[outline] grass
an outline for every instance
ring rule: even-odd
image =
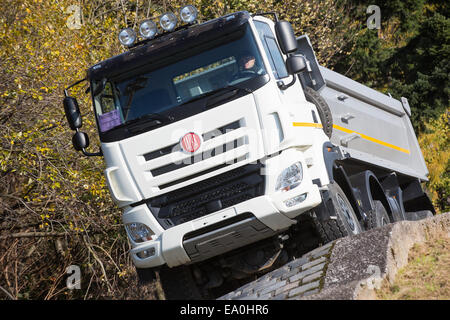
[[[415,245],[409,252],[408,263],[405,267],[399,270],[393,284],[390,284],[386,281],[377,293],[377,299],[388,300],[450,300],[450,239],[449,234],[431,235],[425,243]]]

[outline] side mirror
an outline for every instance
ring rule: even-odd
[[[296,40],[294,32],[291,25],[288,21],[277,21],[275,24],[275,31],[278,42],[283,53],[286,54],[295,52],[297,49],[297,40]]]
[[[83,132],[79,131],[78,131],[73,135],[72,140],[72,142],[75,149],[75,150],[80,151],[81,151],[89,146],[89,139],[87,134]]]
[[[286,60],[286,67],[289,74],[292,75],[300,73],[306,70],[307,67],[306,62],[304,57],[300,55],[291,55],[293,56],[289,56]]]
[[[82,120],[78,104],[76,99],[75,98],[66,96],[63,101],[65,114],[70,127],[73,130],[75,130],[82,127]]]

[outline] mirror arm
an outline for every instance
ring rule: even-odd
[[[275,11],[272,11],[268,12],[258,12],[251,15],[252,17],[256,16],[260,16],[273,15],[275,22],[278,22],[279,20],[278,15]]]
[[[68,87],[64,89],[64,93],[65,97],[66,97],[70,96],[68,94],[68,90],[73,87],[87,80],[87,78],[82,78],[84,79],[79,80],[72,84],[68,86]]]
[[[100,148],[100,151],[93,153],[88,152],[87,153],[86,148],[82,148],[82,153],[86,156],[103,156],[102,150]],[[77,128],[76,132],[80,131]]]
[[[86,156],[103,156],[103,153],[101,149],[100,150],[100,151],[93,153],[88,152],[87,153],[86,148],[82,148],[82,153]],[[79,130],[78,128],[74,131],[78,132]]]
[[[86,151],[84,147],[82,150],[82,153],[86,156],[103,156],[102,150],[100,148],[100,151],[95,153],[91,153]]]
[[[277,81],[277,85],[281,90],[285,90],[293,85],[296,81],[296,74],[292,74],[293,78],[291,82],[287,84],[283,84],[285,83],[281,80]]]

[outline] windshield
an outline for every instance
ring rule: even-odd
[[[94,93],[100,87],[100,93],[94,97],[95,110],[97,114],[100,132],[106,132],[118,127],[122,127],[152,115],[165,115],[167,119],[173,110],[183,108],[185,104],[209,96],[226,88],[235,88],[246,81],[266,74],[263,62],[249,25],[247,23],[239,38],[202,51],[198,50],[191,55],[186,56],[188,52],[183,53],[183,57],[166,66],[128,78],[119,80],[109,79],[105,81],[93,83]]]

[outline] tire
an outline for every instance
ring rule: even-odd
[[[374,210],[371,211],[368,215],[368,229],[372,229],[381,227],[390,223],[391,223],[390,219],[386,210],[381,201],[377,200],[374,200]]]
[[[156,275],[154,269],[148,268],[149,269],[136,268],[137,278],[138,276],[138,281],[140,285],[145,285],[151,282],[156,279]]]
[[[305,97],[307,101],[313,103],[317,108],[319,115],[323,128],[323,130],[328,137],[331,138],[333,127],[333,121],[331,112],[329,107],[325,100],[314,90],[312,88],[306,87],[304,91]]]
[[[203,299],[201,292],[196,283],[194,279],[191,271],[188,266],[183,266],[171,268],[165,266],[159,270],[160,283],[162,288],[164,292],[166,300],[199,300]]]
[[[293,236],[295,245],[295,253],[292,255],[300,257],[316,248],[320,246],[321,242],[321,238],[317,236],[317,234],[314,222],[315,218],[310,215],[300,215],[298,219],[298,223],[292,228],[293,232]]]
[[[314,219],[314,223],[317,231],[323,243],[327,243],[343,237],[358,234],[362,232],[362,228],[352,207],[348,199],[343,191],[337,183],[333,181],[328,187],[331,201],[335,210],[335,217],[323,221],[319,219]]]

